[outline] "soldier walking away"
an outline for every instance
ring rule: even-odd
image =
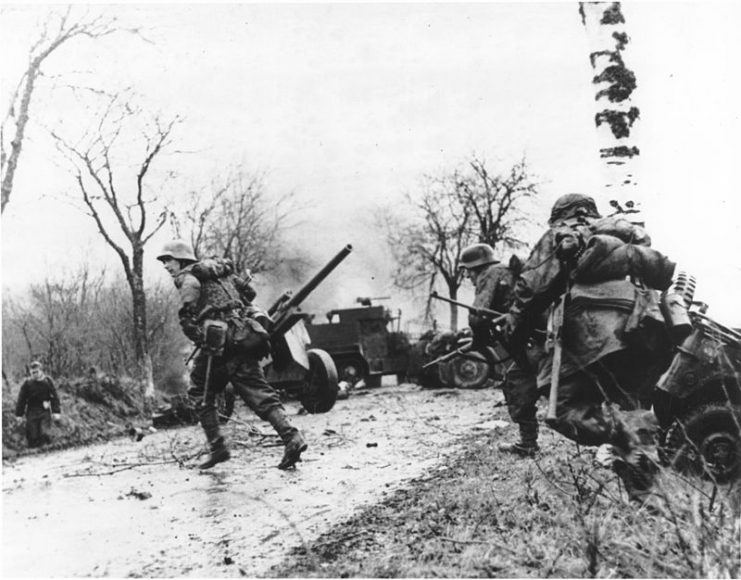
[[[191,246],[187,242],[176,240],[165,244],[158,258],[172,277],[180,295],[179,319],[183,331],[200,349],[195,359],[191,375],[191,386],[187,394],[194,400],[200,421],[210,448],[210,455],[199,467],[205,470],[230,459],[230,454],[220,430],[214,397],[231,382],[250,408],[262,419],[270,423],[284,442],[285,450],[278,468],[289,469],[299,461],[307,446],[300,432],[289,422],[279,396],[268,383],[258,361],[268,352],[267,332],[258,320],[258,311],[250,302],[255,293],[245,280],[235,274],[231,261],[217,258],[198,261]],[[223,329],[223,339],[219,345],[219,332]]]
[[[538,375],[538,387],[550,389],[549,412],[545,422],[564,436],[584,445],[611,444],[617,458],[613,465],[632,499],[642,500],[650,494],[656,467],[654,459],[656,420],[648,410],[654,385],[667,364],[671,353],[671,343],[658,307],[658,290],[665,290],[671,285],[675,264],[650,247],[650,238],[643,228],[619,217],[601,218],[592,197],[580,194],[567,194],[558,199],[552,209],[548,229],[533,249],[514,287],[514,298],[505,326],[509,350],[517,358],[522,359],[526,341],[541,314],[546,310],[550,315],[548,353]]]
[[[498,446],[498,450],[524,457],[532,457],[539,451],[538,440],[537,402],[539,397],[537,382],[537,365],[543,354],[542,333],[529,341],[525,353],[525,357],[519,362],[513,362],[507,369],[502,387],[510,417],[518,426],[519,440],[513,443],[503,443]],[[522,265],[517,256],[512,256],[509,265],[505,266],[495,259],[493,248],[486,243],[478,243],[465,248],[462,253],[460,267],[466,271],[467,276],[475,288],[474,307],[506,312],[512,304],[514,283]],[[492,334],[491,322],[469,310],[469,325],[472,329],[474,350],[480,346],[488,346],[498,341],[498,337]]]
[[[16,417],[25,417],[25,423],[27,441],[30,448],[34,448],[52,442],[49,432],[52,417],[56,422],[61,417],[60,402],[53,380],[44,373],[42,363],[34,360],[30,365],[30,377],[23,382],[20,389],[15,411]]]

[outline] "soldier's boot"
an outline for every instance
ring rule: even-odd
[[[651,460],[647,454],[639,450],[632,450],[631,452],[617,457],[613,463],[612,467],[615,472],[622,481],[630,500],[642,504],[646,503],[653,495],[652,490],[655,477],[658,470],[657,465]]]
[[[538,433],[538,423],[534,421],[532,422],[526,422],[518,423],[520,434],[520,440],[513,443],[502,443],[497,447],[500,451],[517,455],[521,457],[534,457],[540,449],[537,443]]]
[[[297,462],[301,461],[301,455],[308,447],[300,432],[288,420],[282,408],[276,407],[271,410],[266,417],[281,438],[284,444],[284,454],[281,461],[277,467],[282,470],[286,470],[294,466]]]
[[[612,467],[625,486],[629,499],[643,505],[650,502],[653,496],[652,490],[655,478],[658,471],[656,444],[656,434],[657,428],[655,416],[649,411],[638,410],[614,414],[613,424],[612,447],[613,451],[616,456]]]
[[[209,443],[210,453],[206,460],[199,465],[199,469],[209,469],[219,463],[227,461],[231,458],[230,453],[220,433],[217,413],[215,407],[201,409],[200,415],[201,424]]]

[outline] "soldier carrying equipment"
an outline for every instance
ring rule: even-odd
[[[268,319],[250,303],[255,294],[247,279],[236,275],[230,260],[215,258],[198,261],[190,245],[181,239],[166,243],[158,258],[173,278],[180,295],[179,319],[184,333],[201,349],[195,357],[191,374],[191,387],[187,393],[196,403],[199,419],[210,448],[210,455],[199,467],[205,470],[230,459],[230,454],[220,430],[214,397],[231,383],[250,408],[261,418],[270,422],[283,441],[286,449],[278,468],[287,469],[297,464],[307,445],[299,431],[289,422],[279,396],[266,380],[258,360],[267,353],[268,333],[259,321]]]

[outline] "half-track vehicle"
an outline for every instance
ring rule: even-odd
[[[372,300],[385,300],[389,297],[369,298],[361,297],[356,300],[362,306],[354,308],[335,309],[328,312],[326,324],[313,322],[306,326],[312,346],[328,352],[337,367],[339,379],[353,385],[363,380],[366,386],[372,387],[380,386],[383,375],[395,375],[399,383],[405,380],[410,347],[407,335],[399,330],[401,314],[400,310],[395,317],[388,308],[372,304]]]

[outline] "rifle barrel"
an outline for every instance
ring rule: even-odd
[[[487,308],[475,307],[440,295],[435,292],[433,292],[430,296],[439,300],[464,308],[477,314],[492,317],[496,317],[497,320],[505,318],[506,314],[495,311]]]

